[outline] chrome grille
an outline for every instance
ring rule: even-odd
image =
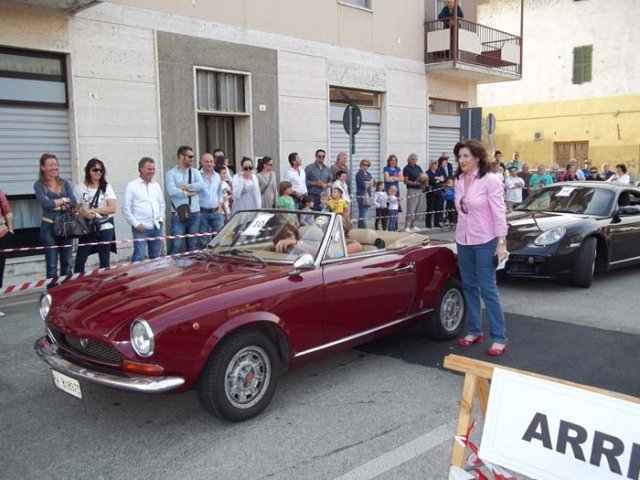
[[[49,326],[49,332],[54,336],[54,340],[62,347],[66,350],[88,359],[107,364],[117,366],[121,365],[121,357],[119,352],[113,346],[106,342],[90,339],[85,339],[65,334]]]

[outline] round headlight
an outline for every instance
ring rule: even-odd
[[[43,321],[45,320],[49,313],[51,307],[52,301],[52,297],[47,293],[41,296],[40,303],[39,312]]]
[[[148,357],[152,355],[154,351],[154,336],[150,326],[144,319],[137,319],[131,324],[130,331],[130,336],[132,345],[137,354],[143,357]]]
[[[537,237],[532,243],[532,245],[538,247],[542,247],[556,243],[562,239],[566,233],[566,228],[562,226],[559,226],[544,232]]]

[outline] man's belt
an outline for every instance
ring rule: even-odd
[[[218,209],[216,208],[210,208],[200,207],[200,211],[206,213],[217,213],[218,211]]]

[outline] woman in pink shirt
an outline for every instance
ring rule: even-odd
[[[489,355],[502,355],[506,350],[507,344],[505,320],[496,284],[495,262],[504,260],[508,255],[505,238],[507,233],[506,212],[503,196],[503,185],[495,175],[491,175],[487,152],[479,141],[472,139],[456,144],[454,151],[458,161],[458,169],[455,175],[455,202],[458,213],[458,222],[456,230],[456,239],[459,265],[468,313],[468,334],[457,342],[462,346],[469,346],[483,341],[480,297],[484,301],[489,319],[492,345],[488,351]]]

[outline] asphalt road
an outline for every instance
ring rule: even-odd
[[[229,424],[211,417],[202,410],[194,393],[152,396],[123,393],[84,383],[82,402],[54,388],[49,370],[35,355],[32,344],[43,332],[34,296],[0,299],[0,309],[7,315],[0,319],[0,456],[0,477],[11,479],[59,478],[64,479],[106,478],[325,479],[446,479],[463,377],[441,368],[443,356],[451,352],[488,360],[482,345],[461,350],[454,342],[434,343],[411,332],[401,333],[287,373],[272,402],[261,416],[240,424]],[[501,280],[500,289],[507,316],[510,350],[498,363],[633,395],[640,397],[640,361],[637,354],[640,337],[640,267],[597,276],[591,289],[585,290],[543,281]]]

